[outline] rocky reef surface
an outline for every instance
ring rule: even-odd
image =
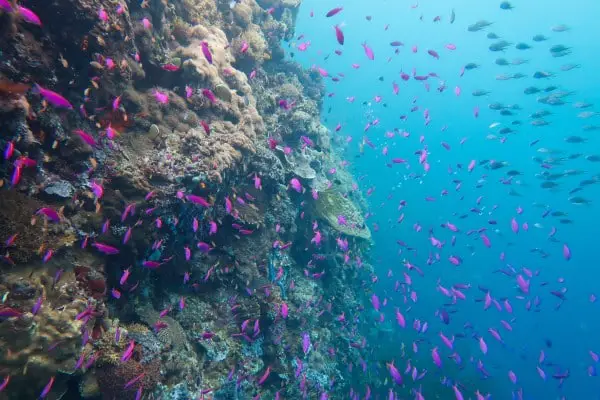
[[[350,316],[361,308],[362,294],[355,287],[368,287],[373,271],[367,261],[371,235],[363,217],[365,206],[357,185],[332,147],[329,130],[319,123],[324,87],[319,74],[287,60],[281,43],[292,40],[299,0],[144,0],[140,2],[93,0],[56,0],[47,2],[0,3],[0,145],[5,151],[0,167],[0,379],[6,383],[0,395],[10,399],[34,398],[44,391],[49,399],[196,399],[301,398],[346,392],[364,357],[365,341]]]

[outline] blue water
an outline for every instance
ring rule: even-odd
[[[589,185],[575,195],[591,200],[591,205],[573,205],[568,192],[599,172],[598,166],[583,157],[600,152],[597,131],[583,131],[583,125],[600,124],[600,117],[577,118],[579,111],[598,111],[598,106],[582,110],[573,107],[574,102],[600,103],[598,80],[600,27],[597,22],[600,5],[590,1],[513,1],[514,10],[501,10],[498,1],[423,2],[413,9],[408,1],[347,2],[341,14],[325,19],[325,12],[341,4],[333,1],[305,0],[298,13],[296,36],[306,35],[287,50],[306,67],[326,68],[327,97],[323,107],[323,122],[339,140],[343,159],[347,160],[365,195],[371,187],[369,226],[380,226],[374,237],[373,257],[378,280],[374,290],[382,300],[387,298],[384,323],[380,325],[378,313],[364,315],[375,328],[393,325],[393,333],[369,339],[375,353],[370,368],[375,368],[393,360],[402,373],[409,359],[420,371],[429,369],[425,379],[415,383],[405,374],[405,387],[393,387],[399,398],[415,398],[410,389],[420,390],[425,398],[454,398],[453,389],[440,383],[445,376],[458,384],[465,398],[475,398],[476,388],[496,399],[510,399],[520,389],[526,399],[600,399],[598,378],[588,376],[587,368],[594,364],[588,351],[600,351],[598,303],[590,301],[590,294],[600,294],[597,278],[598,185]],[[466,300],[457,300],[447,326],[434,313],[452,300],[436,290],[438,282],[448,290],[455,283],[471,284]],[[562,106],[541,105],[535,99],[548,93],[525,95],[522,91],[529,86],[544,88],[551,85],[573,93]],[[524,267],[534,272],[529,294],[519,292],[515,278],[494,271],[512,268],[521,275]],[[465,334],[465,338],[456,338],[455,349],[462,357],[462,369],[457,368],[438,335],[441,329],[446,336]],[[484,312],[482,285],[501,304],[506,297],[514,308],[512,315],[503,309],[500,313],[493,305]],[[561,173],[573,169],[580,175],[565,175],[556,180],[558,188],[541,188],[541,173]],[[514,44],[503,53],[487,50],[494,41],[485,37],[489,31]],[[440,78],[429,77],[430,92],[421,81],[400,79],[400,70],[412,75],[413,67],[420,76],[434,71]],[[491,102],[520,105],[514,116],[503,116],[487,107]],[[533,127],[529,115],[538,110],[551,110],[547,127]],[[572,54],[554,59],[548,49],[557,43],[572,47]],[[415,152],[427,146],[430,171],[425,173]],[[480,32],[468,32],[466,27],[484,18],[494,24]],[[530,62],[517,66],[497,66],[494,60],[523,58]],[[413,284],[406,293],[404,288],[394,292],[395,281],[404,282],[403,271],[411,276]],[[465,232],[485,228],[492,247],[486,249],[477,233],[467,236]],[[483,160],[503,161],[510,165],[493,171],[478,163]],[[394,321],[394,307],[399,307],[408,321],[403,330]],[[429,331],[420,335],[412,327],[415,318],[429,323]],[[541,349],[547,356],[542,366],[548,378],[544,382],[536,370]],[[430,358],[433,345],[439,349],[443,364],[439,370]],[[520,72],[527,77],[505,81],[496,80],[496,75]],[[341,24],[346,44],[339,46],[332,25]],[[490,350],[484,356],[473,334],[482,334]],[[513,234],[510,223],[513,217],[530,228]],[[565,158],[562,162],[546,160],[551,168],[546,170],[531,158]],[[392,386],[390,378],[387,385],[372,385],[372,391],[384,396]],[[484,381],[475,366],[480,359],[492,377]],[[368,60],[361,45],[364,41],[375,51],[375,61]],[[429,230],[446,245],[437,250],[429,241]],[[588,142],[575,145],[564,140],[571,135],[586,137]],[[481,66],[459,77],[460,69],[471,61]],[[424,270],[424,277],[404,267],[404,259]],[[533,79],[535,71],[548,71],[556,74],[550,79]],[[489,335],[488,328],[497,328],[504,340],[504,346]],[[410,137],[386,138],[385,131],[410,132]],[[562,384],[551,375],[569,369],[570,375]],[[396,39],[405,43],[397,56],[389,43]],[[560,300],[549,292],[565,290],[566,299],[557,310]],[[522,174],[503,184],[508,170],[518,170]],[[461,230],[456,234],[440,225],[450,221]],[[306,52],[299,51],[294,46],[308,40],[312,43]],[[563,64],[578,64],[582,67],[566,72],[559,70]],[[375,146],[359,150],[364,134]],[[471,92],[482,88],[491,92],[488,96],[474,97]],[[566,32],[553,32],[551,28],[562,23],[571,29]],[[540,304],[527,311],[525,304],[538,296]],[[518,51],[513,45],[522,41],[534,48]],[[541,217],[547,208],[567,215]],[[563,243],[573,252],[570,261],[563,258]],[[428,256],[439,253],[440,261],[427,266]],[[393,157],[405,158],[409,163],[388,165]],[[463,259],[458,267],[447,260],[452,254]],[[530,39],[540,33],[550,40],[537,43]],[[503,136],[497,131],[506,126],[517,132]],[[417,355],[410,349],[416,339],[422,339]],[[364,133],[364,125],[377,119],[381,122]],[[503,328],[499,320],[511,321],[512,333]],[[392,80],[401,86],[397,96],[392,93]],[[556,227],[555,243],[547,238],[552,227]],[[441,55],[438,61],[426,52],[431,48]],[[478,164],[470,174],[466,166],[474,159]],[[515,385],[508,378],[510,369],[518,376]],[[424,110],[428,108],[431,122],[425,127]],[[540,148],[556,150],[559,154],[541,154]],[[406,297],[413,290],[418,296],[416,303]],[[448,22],[452,8],[457,16],[454,24]],[[450,42],[458,47],[454,52],[443,47]],[[544,259],[533,248],[541,249],[549,255]],[[336,83],[330,78],[340,73],[345,75]],[[441,93],[436,88],[445,80],[446,90]],[[478,119],[472,114],[475,106],[481,108]],[[365,386],[357,383],[355,389],[364,394]],[[463,91],[458,98],[453,91],[457,85]],[[451,146],[449,152],[439,144],[443,141]],[[387,157],[381,154],[385,145],[390,149]],[[339,133],[333,133],[338,122],[343,126]],[[396,244],[403,240],[413,251]],[[419,233],[412,228],[417,223],[423,228]],[[410,51],[413,45],[419,46],[416,55]],[[572,220],[571,224],[560,223],[560,218]],[[579,153],[583,155],[570,160],[567,156]],[[520,126],[510,125],[515,119],[522,122]],[[374,101],[375,96],[382,96],[381,104]],[[502,123],[497,128],[488,128],[495,122]],[[354,104],[345,100],[355,95]],[[478,207],[475,199],[484,196]],[[400,200],[407,204],[399,211]],[[468,321],[474,329],[464,329]]]

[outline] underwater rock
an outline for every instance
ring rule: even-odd
[[[75,189],[72,184],[64,180],[59,181],[51,183],[44,188],[44,192],[49,195],[58,197],[63,199],[67,199],[72,197],[75,191]]]

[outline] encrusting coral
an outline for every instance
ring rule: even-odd
[[[316,214],[321,218],[327,221],[332,228],[346,235],[353,236],[365,239],[370,241],[371,236],[370,229],[366,226],[362,215],[353,202],[343,196],[338,192],[334,190],[327,190],[318,194],[319,196],[315,203]],[[343,217],[346,222],[340,222],[338,217]]]

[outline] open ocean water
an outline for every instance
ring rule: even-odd
[[[328,89],[321,114],[370,203],[368,223],[374,232],[377,281],[373,292],[383,304],[378,313],[369,303],[364,318],[371,319],[368,339],[375,349],[366,374],[388,374],[392,360],[404,378],[405,389],[394,384],[391,375],[386,387],[370,388],[383,399],[392,387],[398,398],[476,398],[476,390],[495,399],[600,399],[600,386],[596,372],[599,343],[598,264],[600,126],[598,83],[600,27],[597,20],[600,5],[591,1],[510,1],[511,10],[499,1],[353,1],[345,2],[304,0],[298,15],[295,42],[290,44],[287,53],[306,67],[319,68]],[[396,322],[396,308],[406,319],[405,329]],[[484,20],[491,24],[475,32],[470,27]],[[344,34],[343,46],[336,40],[335,24]],[[506,40],[504,51],[492,51],[489,47]],[[427,372],[422,379],[413,381],[413,369]],[[325,14],[337,6],[344,10],[326,19]],[[442,367],[435,366],[432,355],[436,347]],[[374,60],[368,59],[363,42],[374,52]],[[365,385],[357,381],[354,390],[364,394]],[[453,350],[439,335],[449,337]]]

